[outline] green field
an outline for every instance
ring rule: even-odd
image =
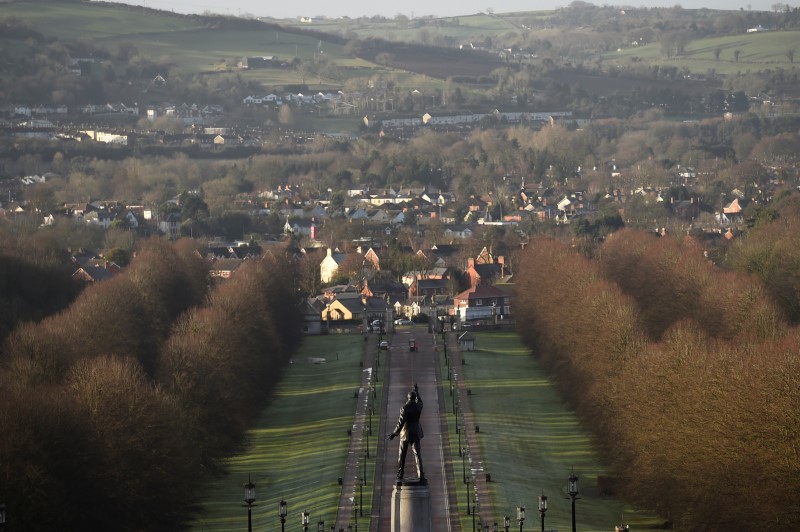
[[[323,337],[308,337],[288,368],[273,400],[248,433],[249,445],[243,453],[227,460],[228,475],[212,483],[206,490],[201,513],[192,526],[195,531],[246,529],[247,513],[242,507],[243,487],[250,475],[256,487],[256,505],[253,509],[253,526],[255,530],[276,529],[278,525],[278,506],[282,497],[289,504],[288,529],[299,529],[301,512],[308,510],[314,530],[319,519],[331,524],[335,517],[341,490],[337,479],[343,475],[350,438],[346,431],[352,426],[356,403],[353,393],[359,389],[365,344],[360,335],[332,335]],[[371,499],[364,494],[364,515],[369,515]],[[310,358],[326,358],[326,363],[313,363]],[[368,477],[371,481],[373,462],[368,462]],[[370,445],[374,453],[375,445],[371,438]]]
[[[689,43],[684,54],[668,58],[662,54],[660,43],[653,43],[643,46],[626,48],[603,55],[604,64],[622,66],[630,65],[638,59],[649,65],[669,65],[687,69],[696,73],[703,73],[713,69],[716,73],[725,75],[771,69],[782,68],[789,71],[797,69],[800,64],[800,31],[774,31],[694,40]],[[787,55],[788,50],[794,50],[796,55],[794,64]],[[737,49],[740,53],[737,62],[734,53]],[[716,50],[720,51],[718,60],[716,56]]]
[[[200,22],[199,18],[176,15],[165,12],[153,12],[125,6],[116,7],[87,3],[64,3],[43,2],[0,4],[0,16],[13,16],[29,21],[30,25],[45,35],[65,39],[94,39],[98,45],[109,47],[112,51],[121,43],[133,44],[141,55],[155,59],[166,58],[184,72],[219,71],[221,62],[227,60],[238,60],[247,55],[262,56],[275,56],[286,61],[296,57],[307,60],[327,54],[342,67],[367,68],[376,65],[348,56],[342,45],[322,41],[318,37],[277,30],[265,26],[265,30],[230,30],[211,28]],[[248,73],[249,77],[278,84],[299,82],[296,72],[277,69],[264,69]]]
[[[527,507],[528,527],[540,517],[536,511],[537,497],[543,490],[550,502],[546,518],[547,528],[570,529],[570,503],[566,496],[566,480],[572,468],[580,478],[580,498],[576,511],[579,528],[586,532],[611,530],[622,518],[635,529],[656,529],[662,521],[611,498],[600,497],[596,480],[605,471],[580,423],[514,333],[477,333],[476,351],[462,353],[467,365],[458,366],[471,393],[467,398],[476,417],[481,455],[492,480],[489,484],[497,521],[501,524],[504,514],[514,518],[518,503]],[[312,525],[321,520],[333,522],[341,488],[336,480],[343,474],[349,440],[346,430],[352,425],[356,402],[353,396],[360,382],[364,343],[359,335],[308,337],[285,374],[275,398],[250,430],[247,450],[227,460],[229,474],[209,485],[205,493],[202,512],[191,527],[195,530],[229,530],[246,524],[246,511],[241,505],[243,486],[250,474],[256,486],[257,506],[252,510],[255,529],[276,527],[279,501],[283,498],[288,502],[292,528],[304,509],[310,512]],[[466,493],[461,478],[462,467],[453,415],[447,415],[459,508],[464,508]],[[370,509],[371,493],[364,493],[365,521]],[[460,511],[463,528],[471,527],[471,517]],[[446,407],[450,405],[448,381],[444,379]],[[326,358],[324,365],[310,362],[310,358]],[[369,486],[374,472],[368,461]],[[372,452],[376,442],[370,439]]]
[[[480,429],[478,434],[480,450],[487,472],[491,474],[490,491],[497,521],[502,524],[503,516],[509,515],[515,523],[516,508],[520,503],[527,508],[525,529],[538,529],[537,497],[543,492],[548,496],[549,507],[546,516],[546,528],[571,529],[571,505],[566,493],[567,479],[573,469],[579,479],[580,499],[576,504],[577,526],[583,532],[607,532],[620,522],[621,516],[632,529],[656,529],[662,521],[611,498],[599,496],[597,478],[605,473],[603,465],[593,449],[590,436],[583,431],[579,421],[557,392],[555,387],[521,343],[517,334],[509,332],[476,333],[476,351],[462,353],[466,364],[456,369],[463,372],[466,384],[472,393],[467,397]],[[453,415],[449,415],[451,448],[454,456],[454,470],[460,474],[462,466],[458,453]],[[459,489],[460,504],[464,504],[465,490]],[[462,513],[464,523],[467,527],[467,516]],[[449,399],[449,387],[444,394]]]

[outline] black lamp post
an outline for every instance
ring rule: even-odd
[[[361,478],[359,484],[359,501],[360,515],[363,516],[363,487],[365,484],[366,480],[365,478]]]
[[[476,532],[476,509],[473,501],[472,506],[472,532]]]
[[[572,532],[576,532],[576,521],[575,502],[578,498],[577,496],[579,492],[578,489],[578,478],[573,472],[568,479],[568,494],[571,499],[572,513]]]
[[[509,532],[510,526],[510,521],[511,521],[509,516],[504,516],[504,532]]]
[[[309,512],[306,510],[304,510],[301,515],[301,523],[303,527],[304,532],[308,532],[309,522]]]
[[[458,436],[458,440],[459,456],[463,455],[461,444],[461,426],[460,421],[457,420],[456,427],[456,431]]]
[[[539,511],[541,515],[541,532],[544,532],[545,528],[545,514],[547,510],[547,496],[543,493],[538,497],[539,507]]]
[[[369,456],[369,451],[365,449],[364,453],[365,457],[363,461],[363,476],[364,482],[366,485],[367,469],[367,459]]]
[[[281,532],[285,532],[285,523],[288,512],[287,503],[286,501],[282,499],[279,504],[279,514],[281,525]]]
[[[317,532],[325,532],[325,525],[323,520],[322,520],[318,522],[317,527]]]
[[[517,519],[519,523],[519,528],[520,532],[522,532],[523,528],[523,524],[525,520],[525,507],[521,505],[517,507]]]
[[[6,528],[5,527],[6,523],[6,508],[5,504],[0,504],[0,529]]]
[[[368,431],[364,431],[366,439],[366,443],[365,454],[366,458],[370,458],[369,443],[369,436],[370,432]]]
[[[498,532],[498,523],[496,522],[494,522],[492,528],[492,532]]]
[[[465,483],[467,483],[466,466],[466,447],[464,447],[461,454],[462,456],[462,461],[463,481]]]
[[[253,484],[250,478],[250,475],[248,475],[248,482],[244,486],[245,493],[244,498],[245,505],[242,505],[247,508],[248,514],[248,532],[252,532],[252,508],[256,499],[255,492],[255,484]],[[3,519],[4,517],[4,511],[3,513]]]
[[[467,514],[470,515],[470,497],[469,480],[465,478],[466,491],[467,509]]]

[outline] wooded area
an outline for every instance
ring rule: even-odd
[[[612,469],[617,494],[633,502],[658,511],[679,530],[725,531],[767,527],[789,530],[800,525],[797,443],[800,399],[798,346],[800,331],[775,295],[775,267],[780,264],[782,286],[793,286],[800,276],[791,259],[798,242],[797,232],[781,228],[794,226],[795,201],[783,203],[778,220],[753,232],[729,250],[729,260],[741,271],[726,271],[711,264],[693,239],[676,240],[627,230],[613,234],[591,260],[565,243],[536,238],[521,258],[516,287],[516,313],[520,334],[546,367],[594,434]],[[785,246],[768,247],[778,238]]]
[[[87,287],[68,308],[41,321],[23,323],[8,336],[0,365],[0,424],[3,428],[0,452],[1,497],[13,513],[14,529],[42,530],[91,528],[113,530],[175,530],[188,522],[202,480],[221,471],[218,461],[240,445],[249,421],[263,407],[299,339],[301,319],[284,257],[268,255],[243,267],[231,281],[208,291],[207,268],[191,242],[168,243],[157,240],[144,240],[129,268],[112,279]]]

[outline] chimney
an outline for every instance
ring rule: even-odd
[[[109,270],[109,268],[110,264],[108,260],[105,260],[104,263],[104,268],[105,270]]]

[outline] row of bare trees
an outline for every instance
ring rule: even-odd
[[[190,519],[201,481],[220,471],[220,458],[241,445],[247,424],[264,404],[299,338],[301,318],[293,299],[291,276],[283,257],[271,256],[246,264],[233,279],[209,291],[206,265],[196,252],[192,242],[167,243],[153,240],[144,242],[127,271],[84,290],[68,308],[37,323],[22,323],[9,334],[0,357],[0,494],[8,509],[9,530],[99,529],[128,530],[176,530]]]
[[[725,272],[707,262],[697,244],[626,231],[614,234],[592,260],[565,244],[543,239],[532,242],[518,263],[516,313],[523,339],[550,372],[593,434],[617,481],[620,497],[658,512],[678,530],[707,532],[767,527],[785,530],[800,527],[800,460],[797,443],[800,432],[800,356],[800,330],[790,327],[759,278],[741,273]]]

